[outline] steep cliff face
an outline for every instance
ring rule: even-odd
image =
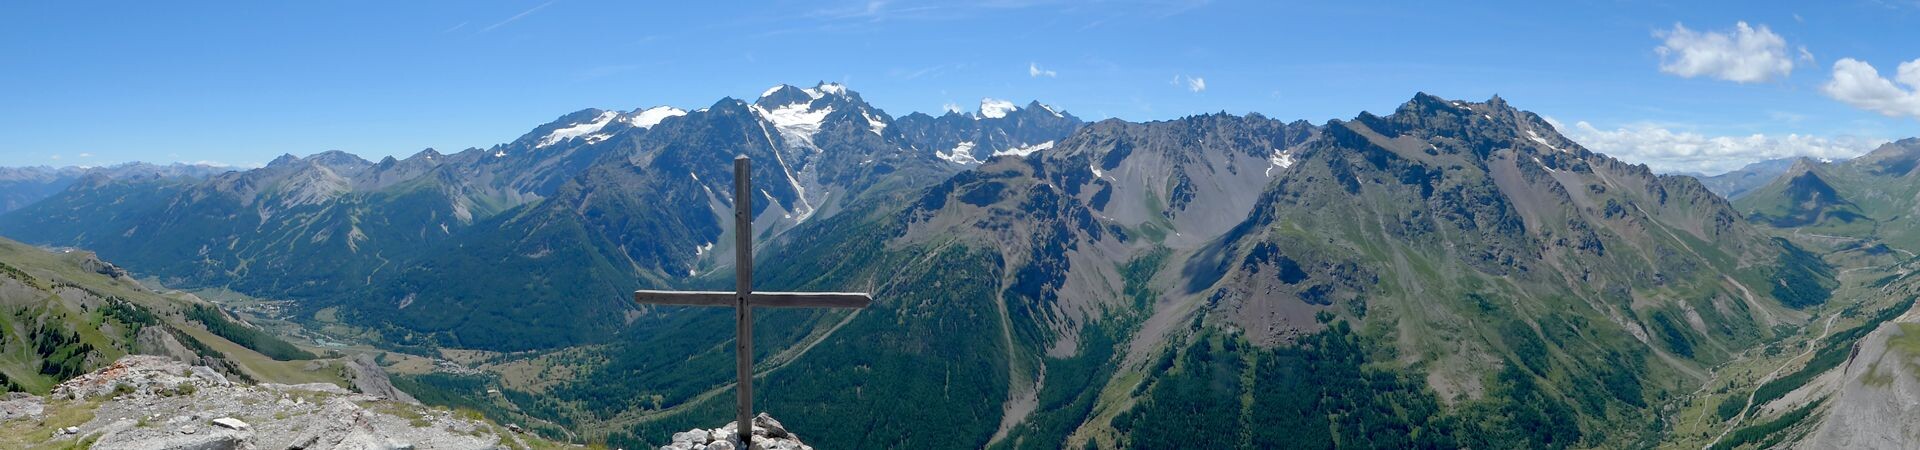
[[[1920,422],[1920,317],[1910,313],[1882,325],[1859,341],[1846,364],[1832,374],[1839,387],[1827,402],[1824,419],[1810,437],[1801,443],[1800,448],[1821,449],[1911,449],[1920,439],[1920,429],[1913,425]]]

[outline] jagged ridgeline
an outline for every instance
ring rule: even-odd
[[[631,306],[623,295],[638,287],[725,287],[731,156],[754,157],[758,289],[872,291],[876,304],[862,311],[761,311],[757,320],[758,405],[822,448],[1126,448],[1259,447],[1308,442],[1377,447],[1561,448],[1639,446],[1660,439],[1660,401],[1696,385],[1709,368],[1770,339],[1825,299],[1834,273],[1820,259],[1766,234],[1692,178],[1661,176],[1579,147],[1538,117],[1496,99],[1476,104],[1420,94],[1391,114],[1318,125],[1220,113],[1145,124],[1111,120],[1088,124],[1045,105],[984,102],[979,112],[891,117],[837,84],[775,87],[753,102],[725,99],[701,110],[582,111],[498,147],[370,163],[338,153],[283,159],[265,168],[194,181],[109,181],[77,188],[0,218],[0,232],[35,242],[84,246],[166,280],[301,300],[293,318],[334,334],[428,357],[460,360],[461,370],[400,370],[396,383],[427,401],[466,407],[555,436],[635,447],[730,418],[730,312]]]

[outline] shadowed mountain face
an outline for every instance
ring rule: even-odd
[[[1320,125],[1218,113],[1143,124],[1112,120],[1088,124],[1044,105],[983,104],[979,113],[891,117],[837,84],[775,87],[751,103],[727,98],[698,111],[581,111],[499,147],[370,163],[338,153],[282,159],[265,168],[194,182],[104,184],[65,193],[0,219],[0,234],[98,249],[142,273],[299,299],[301,320],[355,329],[382,346],[424,353],[441,347],[532,352],[499,359],[567,374],[556,379],[402,377],[403,387],[498,385],[515,413],[630,447],[725,416],[730,313],[628,305],[623,294],[641,286],[718,286],[725,281],[732,156],[753,157],[759,289],[871,290],[877,303],[861,312],[789,310],[760,312],[761,405],[824,448],[1077,448],[1276,447],[1304,443],[1365,442],[1388,447],[1564,448],[1627,445],[1655,438],[1658,401],[1742,350],[1766,341],[1830,289],[1832,272],[1783,241],[1768,238],[1693,178],[1665,176],[1587,150],[1499,98],[1478,104],[1420,94],[1393,112]]]

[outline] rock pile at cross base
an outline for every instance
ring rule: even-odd
[[[211,369],[156,356],[127,356],[104,368],[63,382],[46,397],[15,395],[0,398],[0,429],[28,428],[28,433],[40,433],[48,443],[67,441],[69,446],[89,446],[94,449],[226,450],[231,449],[475,449],[509,447],[527,448],[520,436],[483,421],[456,416],[453,412],[347,390],[331,384],[254,385],[232,382]],[[85,417],[77,421],[62,422],[63,417]]]
[[[742,446],[737,437],[738,422],[731,422],[723,427],[709,430],[697,429],[674,434],[670,444],[660,447],[660,450],[811,450],[813,448],[801,442],[798,437],[789,432],[776,420],[762,412],[752,420],[752,446]]]

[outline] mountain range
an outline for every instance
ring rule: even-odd
[[[329,342],[355,342],[392,357],[396,384],[413,394],[555,437],[628,446],[663,443],[669,433],[723,421],[730,413],[730,312],[633,305],[623,297],[636,288],[721,288],[730,282],[731,158],[753,158],[756,289],[870,291],[876,304],[861,311],[757,311],[758,405],[824,448],[1064,448],[1321,447],[1526,448],[1694,446],[1809,435],[1820,420],[1781,422],[1795,411],[1743,408],[1711,424],[1675,425],[1678,413],[1728,406],[1740,385],[1703,395],[1726,368],[1788,357],[1779,347],[1834,342],[1821,333],[1872,328],[1910,282],[1900,275],[1867,283],[1841,275],[1840,265],[1893,266],[1892,254],[1793,236],[1798,229],[1871,230],[1895,248],[1910,237],[1896,208],[1913,208],[1915,183],[1898,184],[1920,158],[1920,141],[1903,141],[1838,166],[1802,161],[1731,203],[1694,177],[1664,175],[1590,151],[1500,97],[1474,103],[1419,93],[1393,111],[1319,123],[1220,113],[1153,122],[1083,121],[1048,105],[986,100],[977,112],[890,116],[840,84],[776,86],[752,101],[726,98],[702,109],[582,110],[494,147],[371,162],[344,152],[282,157],[262,168],[196,177],[94,177],[0,217],[0,235],[40,245],[85,248],[167,286],[225,289],[292,303],[278,316]],[[1690,429],[1725,425],[1720,437]]]
[[[43,166],[19,167],[0,167],[0,214],[35,203],[52,196],[77,183],[96,182],[107,179],[144,178],[202,178],[232,170],[226,167],[202,164],[188,164],[176,163],[165,165],[135,162],[103,167],[89,167],[71,166],[58,168]]]

